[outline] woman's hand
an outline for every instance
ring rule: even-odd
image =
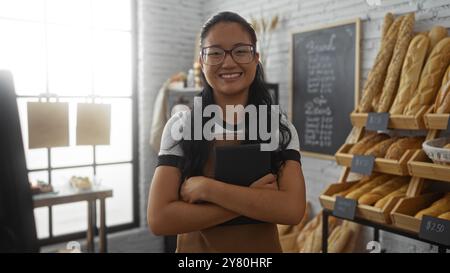
[[[254,182],[250,185],[250,188],[260,188],[267,189],[278,190],[278,187],[277,178],[275,175],[271,174],[267,174]]]
[[[210,179],[204,176],[194,176],[196,177],[191,177],[186,180],[182,183],[181,188],[180,194],[183,201],[190,203],[198,203],[204,201],[205,201],[206,191],[208,187],[210,180]]]

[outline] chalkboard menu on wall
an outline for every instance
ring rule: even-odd
[[[331,159],[339,148],[345,141],[352,128],[350,120],[350,114],[354,109],[358,100],[359,76],[359,47],[360,25],[359,19],[353,20],[318,28],[310,29],[292,33],[291,46],[291,115],[292,121],[299,134],[301,150],[303,154]]]

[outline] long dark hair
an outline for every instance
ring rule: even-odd
[[[191,140],[181,140],[181,146],[185,157],[182,172],[183,179],[194,176],[203,175],[203,170],[211,150],[213,147],[211,142],[204,139],[200,140],[194,140],[191,136]],[[267,121],[270,122],[271,118],[271,108],[270,106],[274,104],[273,99],[269,92],[265,82],[263,69],[261,63],[258,62],[255,77],[249,89],[249,93],[247,105],[267,105],[268,109],[267,114]],[[200,37],[200,46],[202,46],[204,40],[213,26],[219,23],[224,22],[237,23],[241,25],[245,31],[249,33],[253,45],[256,49],[257,36],[253,28],[244,18],[237,14],[232,12],[220,12],[209,19],[203,26]],[[280,112],[279,117],[280,121],[279,124],[280,136],[279,141],[280,145],[278,150],[272,152],[272,172],[278,174],[280,169],[285,162],[282,153],[286,148],[292,137],[288,126],[282,121]],[[204,88],[200,95],[202,99],[202,112],[206,106],[216,103],[214,102],[213,91],[202,72],[201,76]],[[248,140],[248,122],[245,122],[245,127],[246,140],[242,143],[264,143],[259,138],[256,140]],[[191,113],[191,132],[194,133],[194,115]],[[211,118],[202,117],[202,126]],[[269,123],[267,128],[271,128]]]

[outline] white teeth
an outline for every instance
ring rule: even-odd
[[[234,73],[230,74],[225,74],[219,75],[223,78],[230,79],[239,77],[241,74],[242,73]]]

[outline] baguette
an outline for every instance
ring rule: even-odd
[[[448,110],[450,107],[449,103],[445,100],[450,92],[450,64],[443,77],[442,84],[435,101],[436,113],[446,113],[450,112]]]
[[[446,28],[442,26],[433,26],[428,34],[428,35],[430,39],[430,47],[428,51],[429,54],[432,50],[438,43],[440,41],[446,37],[447,37],[448,33]]]
[[[438,216],[438,218],[446,220],[449,220],[450,222],[450,211],[446,212]]]
[[[289,234],[292,233],[293,229],[293,226],[291,225],[287,225],[277,224],[277,226],[279,237],[281,237]]]
[[[333,193],[333,197],[337,197],[338,196],[343,197],[350,192],[357,189],[358,188],[360,187],[365,183],[357,182],[356,183],[347,189],[343,191],[335,193],[334,195]]]
[[[381,174],[375,173],[374,173],[369,176],[366,176],[361,179],[357,182],[347,189],[343,191],[333,194],[333,197],[335,197],[339,196],[344,197],[350,192],[359,188],[367,182],[379,176]]]
[[[322,214],[320,213],[316,216],[313,219],[307,223],[299,234],[296,241],[298,249],[301,251],[305,249],[307,244],[311,244],[308,240],[315,229],[318,226],[322,219]]]
[[[353,235],[353,230],[344,225],[341,225],[338,231],[331,242],[329,244],[328,252],[331,253],[342,253]]]
[[[381,96],[381,92],[378,92],[375,97],[374,97],[372,102],[371,105],[371,110],[373,110],[377,109],[380,101]]]
[[[385,157],[386,159],[399,160],[407,150],[412,149],[420,149],[425,138],[421,137],[405,137],[399,139],[394,143],[390,146],[386,153]]]
[[[396,142],[397,138],[389,138],[378,143],[374,146],[365,152],[364,155],[371,155],[375,157],[379,157],[384,158],[389,147],[395,142]]]
[[[363,95],[359,104],[357,108],[357,112],[362,113],[370,112],[372,110],[371,104],[373,100],[381,90],[385,79],[386,75],[387,68],[391,60],[400,26],[400,25],[404,17],[400,17],[394,20],[386,34],[381,43],[380,49],[377,55],[373,66],[368,76],[363,88]]]
[[[409,177],[396,177],[392,179],[381,185],[377,187],[376,187],[369,192],[363,195],[358,199],[358,203],[360,204],[369,205],[373,205],[379,200],[391,193],[397,190],[403,186],[408,183]]]
[[[403,114],[404,109],[417,87],[423,66],[430,43],[430,39],[425,35],[419,34],[413,38],[410,44],[403,64],[399,87],[398,92],[391,107],[389,111],[391,115],[399,115]]]
[[[366,183],[366,184],[361,187],[349,193],[345,196],[345,198],[357,200],[364,194],[370,191],[376,187],[385,183],[393,177],[394,176],[388,175],[381,175]]]
[[[347,221],[346,220],[343,224],[343,225],[352,230],[352,235],[346,246],[342,252],[345,253],[353,253],[355,250],[357,243],[361,241],[360,240],[359,236],[361,229],[361,225]]]
[[[436,113],[441,114],[446,113],[450,113],[450,92],[447,92],[447,93],[444,98],[440,106],[437,108]],[[450,81],[447,85],[448,88],[450,85]]]
[[[444,197],[434,202],[431,206],[420,211],[415,215],[415,218],[420,219],[422,219],[423,215],[427,215],[431,216],[436,217],[450,210],[450,193],[447,193]]]
[[[384,39],[385,39],[386,36],[390,27],[394,21],[395,18],[393,14],[389,12],[385,14],[382,27],[382,34],[381,38]]]
[[[388,112],[394,99],[395,95],[396,95],[400,77],[400,74],[406,53],[411,40],[413,36],[413,30],[415,18],[414,13],[410,13],[403,19],[400,27],[392,58],[389,65],[380,98],[378,107],[376,112]]]
[[[295,232],[282,236],[279,239],[280,243],[283,253],[294,253],[299,251],[298,246],[296,242],[296,239],[299,233],[300,232],[296,231]]]
[[[406,107],[404,113],[405,115],[412,116],[416,114],[422,106],[431,105],[434,100],[441,83],[442,77],[450,63],[450,36],[440,41],[433,49],[425,65],[421,75],[418,88],[411,100]]]
[[[315,227],[311,230],[309,230],[308,235],[304,236],[307,239],[304,239],[304,243],[303,247],[300,248],[300,252],[303,253],[317,253],[321,251],[322,235],[322,223],[321,218],[322,220],[321,213],[317,216],[319,218],[316,223]],[[338,220],[334,217],[329,217],[328,220],[328,228],[330,235],[336,226],[338,222],[336,221]],[[301,237],[303,232],[298,236],[297,242],[298,246],[302,243],[300,239],[300,235]]]
[[[404,185],[395,191],[382,198],[375,203],[374,207],[382,209],[391,199],[391,198],[398,197],[405,197],[406,195],[407,190],[409,186],[409,184],[406,184]]]
[[[348,152],[350,154],[359,155],[363,155],[366,151],[367,150],[378,143],[389,138],[390,137],[386,134],[378,134],[374,135],[371,135],[367,137],[364,138],[354,145]]]
[[[338,225],[332,232],[329,236],[328,239],[328,245],[330,245],[337,239],[338,235],[341,231],[342,227],[342,225]]]

